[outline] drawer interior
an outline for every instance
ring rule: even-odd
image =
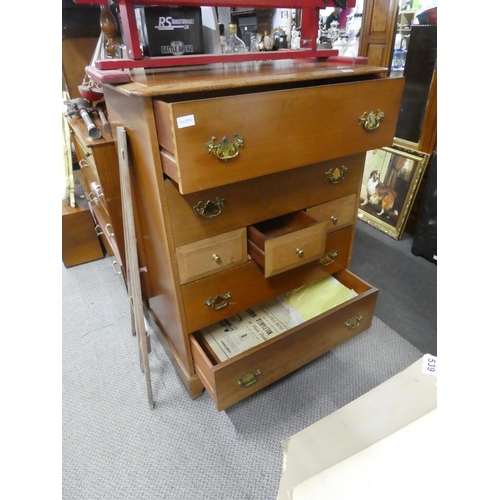
[[[292,232],[309,227],[318,223],[319,222],[302,211],[291,213],[283,216],[260,222],[248,228],[249,238],[263,250],[266,241],[270,239],[286,235]]]
[[[315,220],[303,211],[298,211],[286,215],[260,222],[247,228],[249,241],[248,248],[250,256],[262,267],[266,278],[270,277],[305,264],[317,258],[324,252],[326,237],[327,222]]]
[[[348,271],[344,270],[333,275],[340,283],[356,292],[357,296],[282,333],[228,359],[221,361],[208,344],[200,330],[190,335],[196,372],[220,410],[244,398],[328,351],[336,345],[367,329],[371,324],[377,294],[377,290]]]

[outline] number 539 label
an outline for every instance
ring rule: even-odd
[[[423,362],[422,369],[423,373],[431,374],[435,376],[437,376],[437,357],[435,356],[431,356],[430,354],[426,354],[423,358]]]

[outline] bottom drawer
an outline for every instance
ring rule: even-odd
[[[200,331],[190,335],[196,373],[214,401],[218,410],[223,410],[272,383],[325,353],[334,347],[370,327],[372,320],[378,290],[345,269],[332,275],[345,286],[356,291],[358,295],[326,312],[317,316],[286,332],[223,362],[218,362],[206,347]]]

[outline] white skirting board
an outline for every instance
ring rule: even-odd
[[[409,367],[367,393],[333,413],[282,442],[283,450],[283,470],[277,500],[344,499],[367,498],[369,493],[375,494],[377,486],[383,491],[391,484],[396,488],[403,484],[393,476],[399,475],[411,484],[411,477],[418,476],[420,483],[422,470],[432,471],[436,466],[430,462],[422,462],[422,456],[414,446],[424,447],[435,443],[436,421],[434,411],[437,407],[437,376],[428,370],[430,355],[425,355]],[[408,498],[406,490],[398,490],[401,498]],[[408,466],[404,475],[398,467],[404,467],[405,461]],[[421,419],[432,412],[432,417]],[[398,432],[408,426],[404,433]],[[382,478],[381,470],[386,471]],[[426,439],[421,436],[427,433]]]

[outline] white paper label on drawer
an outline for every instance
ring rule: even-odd
[[[422,369],[423,373],[431,374],[432,375],[437,376],[437,358],[436,356],[432,356],[429,354],[427,354],[423,356],[423,362]]]
[[[195,122],[194,115],[189,115],[183,116],[177,118],[177,125],[179,129],[188,127],[196,125],[195,124]]]

